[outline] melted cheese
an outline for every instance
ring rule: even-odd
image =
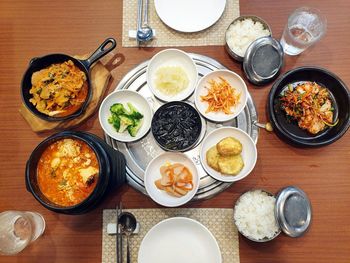
[[[75,141],[71,139],[65,139],[59,144],[58,149],[57,156],[60,157],[77,157],[80,153],[80,148],[79,144]]]

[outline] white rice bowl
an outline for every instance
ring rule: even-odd
[[[236,203],[234,211],[234,221],[239,232],[250,240],[257,241],[261,242],[270,240],[277,236],[280,232],[280,229],[276,221],[274,214],[275,204],[276,200],[275,197],[262,190],[253,190],[245,193],[240,197]]]
[[[256,21],[250,18],[246,18],[242,20],[238,20],[230,25],[226,32],[226,40],[229,47],[233,52],[242,57],[244,57],[246,51],[249,45],[258,38],[270,35],[272,33],[267,29],[265,29],[263,24],[259,21]]]

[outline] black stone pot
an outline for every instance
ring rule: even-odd
[[[126,162],[123,154],[115,150],[109,146],[100,138],[92,134],[84,132],[65,131],[53,135],[49,137],[42,142],[35,148],[26,164],[25,179],[27,190],[32,193],[36,200],[40,202],[44,207],[55,212],[67,214],[82,214],[94,209],[108,192],[119,187],[125,183],[126,179]],[[68,138],[81,140],[88,144],[93,150],[97,157],[100,171],[97,184],[93,192],[85,200],[78,204],[73,206],[60,206],[52,202],[45,197],[40,190],[37,181],[37,164],[42,154],[47,147],[56,141]]]
[[[286,142],[294,146],[303,147],[318,147],[328,145],[341,138],[346,132],[350,125],[350,92],[343,81],[334,74],[327,70],[322,68],[308,66],[306,67],[300,67],[289,71],[275,81],[271,89],[268,97],[267,110],[270,120],[277,135]],[[329,127],[315,135],[309,133],[305,130],[299,128],[297,122],[291,121],[287,118],[285,113],[281,108],[280,95],[288,88],[288,84],[294,84],[306,81],[315,82],[329,90],[333,108],[334,108],[334,121],[338,118],[338,123],[333,127]]]

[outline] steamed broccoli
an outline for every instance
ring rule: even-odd
[[[126,115],[121,115],[119,116],[120,120],[120,126],[118,132],[122,133],[123,132],[130,126],[133,126],[134,124],[134,120],[129,117]]]
[[[113,114],[108,118],[108,122],[113,125],[114,128],[118,131],[120,127],[120,119],[118,115],[114,114]]]
[[[138,119],[135,119],[134,121],[134,125],[132,126],[130,126],[127,128],[129,133],[132,137],[135,137],[142,124],[142,120]]]
[[[142,119],[143,117],[143,115],[137,111],[137,110],[132,104],[128,102],[127,104],[129,109],[128,114],[131,118],[136,119]]]
[[[126,111],[123,105],[124,104],[118,103],[114,103],[116,104],[113,104],[110,108],[111,113],[113,114],[113,113],[117,115],[124,114],[126,113]]]
[[[110,108],[110,112],[113,114],[108,118],[108,122],[113,125],[117,132],[123,132],[128,129],[129,134],[133,137],[135,137],[142,124],[142,121],[143,115],[139,112],[137,110],[130,102],[127,103],[128,109],[128,111],[121,103],[117,103],[113,104]]]

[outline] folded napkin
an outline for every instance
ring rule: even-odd
[[[23,104],[20,107],[19,111],[34,132],[40,132],[52,130],[62,130],[74,127],[82,123],[94,114],[94,113],[101,101],[108,85],[108,82],[110,78],[110,73],[105,66],[98,62],[93,65],[90,74],[91,85],[92,91],[92,97],[84,113],[77,117],[73,119],[64,121],[46,121],[32,114],[30,110]],[[88,56],[80,56],[82,57],[75,56],[75,58],[83,59]]]

